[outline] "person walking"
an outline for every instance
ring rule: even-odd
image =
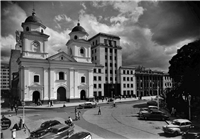
[[[98,115],[101,115],[101,109],[99,105]]]
[[[80,120],[80,113],[82,112],[78,111],[78,120]]]
[[[18,111],[18,106],[16,104],[15,106],[15,110],[16,116]]]

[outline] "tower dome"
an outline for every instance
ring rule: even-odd
[[[80,23],[77,23],[77,26],[74,27],[71,32],[81,32],[85,34],[88,34],[82,26],[80,26]]]
[[[27,17],[25,21],[25,23],[31,22],[38,23],[42,24],[42,22],[36,15],[35,17],[35,12],[33,11],[31,16]]]

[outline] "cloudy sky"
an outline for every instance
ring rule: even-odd
[[[57,53],[57,50],[62,49],[66,47],[66,43],[69,39],[69,33],[74,26],[76,26],[78,20],[80,20],[80,25],[85,28],[89,35],[89,38],[100,32],[117,35],[121,38],[120,43],[122,50],[123,66],[134,66],[141,65],[145,67],[159,70],[168,71],[169,61],[179,48],[188,43],[197,39],[200,35],[200,18],[192,9],[189,2],[173,1],[142,1],[136,0],[138,1],[34,1],[36,2],[30,1],[1,1],[1,63],[9,63],[10,50],[15,48],[15,30],[22,30],[21,23],[25,21],[26,18],[32,14],[33,5],[38,17],[42,20],[43,24],[47,27],[45,31],[46,34],[50,35],[48,42],[48,51],[50,55]]]

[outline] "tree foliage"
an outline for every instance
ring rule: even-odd
[[[185,97],[186,96],[189,94],[193,96],[200,96],[200,39],[183,46],[183,47],[178,50],[176,55],[172,57],[173,58],[169,61],[170,65],[169,70],[169,74],[173,79],[177,85],[176,88],[178,88],[180,93],[184,93]]]

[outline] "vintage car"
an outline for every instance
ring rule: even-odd
[[[173,135],[179,135],[183,133],[183,131],[187,131],[191,126],[192,123],[190,123],[192,122],[186,119],[174,119],[171,124],[163,126],[163,129],[164,133],[170,134]]]
[[[44,136],[40,139],[60,139],[69,138],[74,132],[74,126],[75,125],[71,126],[64,124],[61,123],[61,124],[56,125],[52,127],[51,126],[50,132],[49,132]]]
[[[92,137],[91,133],[87,132],[79,132],[74,134],[70,137],[68,138],[70,139],[92,139]]]
[[[144,113],[148,113],[152,110],[156,110],[160,109],[156,106],[149,106],[144,108],[143,109],[142,107],[138,113],[139,116]]]
[[[165,120],[169,119],[169,116],[163,112],[159,110],[152,110],[146,113],[141,113],[139,117],[139,119],[147,119],[145,120],[149,119],[160,120]]]
[[[86,108],[94,108],[98,105],[97,104],[96,102],[86,102],[84,103],[79,105],[78,107],[79,109]]]
[[[32,132],[31,133],[29,138],[39,138],[43,136],[48,133],[51,127],[56,125],[60,124],[60,122],[56,120],[48,120],[50,121],[45,121],[45,122],[41,124],[40,128]]]
[[[182,139],[200,139],[200,126],[191,126],[187,131],[183,132],[182,137]]]

